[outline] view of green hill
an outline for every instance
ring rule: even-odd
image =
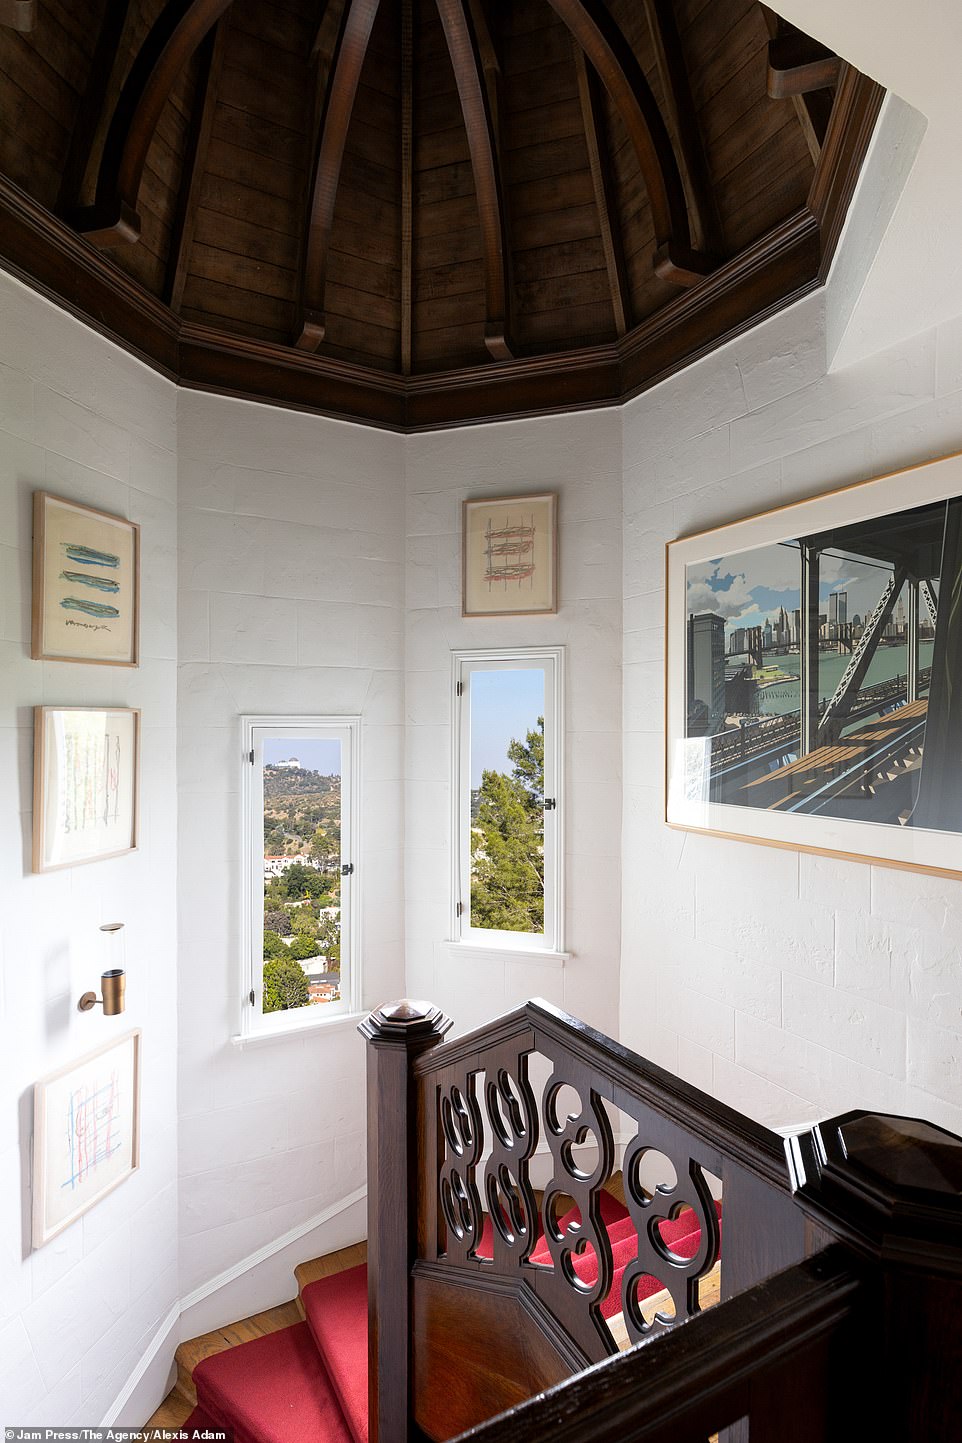
[[[312,770],[264,765],[264,847],[266,856],[288,856],[307,853],[325,865],[336,863],[340,850],[341,781],[339,776],[326,776]]]

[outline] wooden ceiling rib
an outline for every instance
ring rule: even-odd
[[[622,400],[822,281],[881,105],[882,90],[757,0],[269,0],[93,0],[82,20],[68,0],[0,0],[0,262],[183,382],[406,430]]]

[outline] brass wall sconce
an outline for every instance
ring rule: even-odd
[[[108,967],[101,975],[101,998],[91,991],[83,994],[78,1003],[78,1011],[87,1012],[100,1003],[103,1007],[104,1015],[117,1015],[125,1011],[125,993],[126,977],[124,965]],[[105,935],[105,943],[108,960],[123,963],[124,955],[123,922],[103,924],[100,929]]]

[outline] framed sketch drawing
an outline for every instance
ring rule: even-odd
[[[38,872],[117,856],[136,849],[138,843],[140,711],[123,708],[110,709],[37,707],[35,713],[33,869]]]
[[[951,875],[962,872],[962,457],[950,457],[669,543],[667,562],[666,810],[669,824],[764,843]]]
[[[124,666],[138,665],[139,601],[139,526],[124,519],[41,491],[34,494],[34,544],[32,622],[32,658]]]
[[[139,1165],[140,1135],[140,1029],[128,1033],[40,1080],[34,1090],[33,1220],[32,1236],[34,1249],[44,1245],[133,1173]]]
[[[555,613],[557,608],[557,497],[555,492],[531,495],[467,501],[463,502],[462,614],[467,617]]]

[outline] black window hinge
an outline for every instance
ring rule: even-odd
[[[464,688],[463,683],[459,681],[456,685],[456,695],[459,697],[462,697]]]
[[[253,749],[248,752],[247,757],[250,764],[254,765],[255,758],[255,754]]]
[[[460,917],[463,913],[464,910],[463,903],[459,901],[456,905],[456,916]]]
[[[543,804],[543,809],[546,811],[551,811],[556,810],[557,804],[556,799],[550,798],[545,798]]]
[[[252,1006],[255,1005],[256,997],[255,990],[252,988],[249,993],[248,996],[249,1001]]]
[[[349,876],[353,874],[355,869],[353,863],[346,863],[341,866],[341,876]]]

